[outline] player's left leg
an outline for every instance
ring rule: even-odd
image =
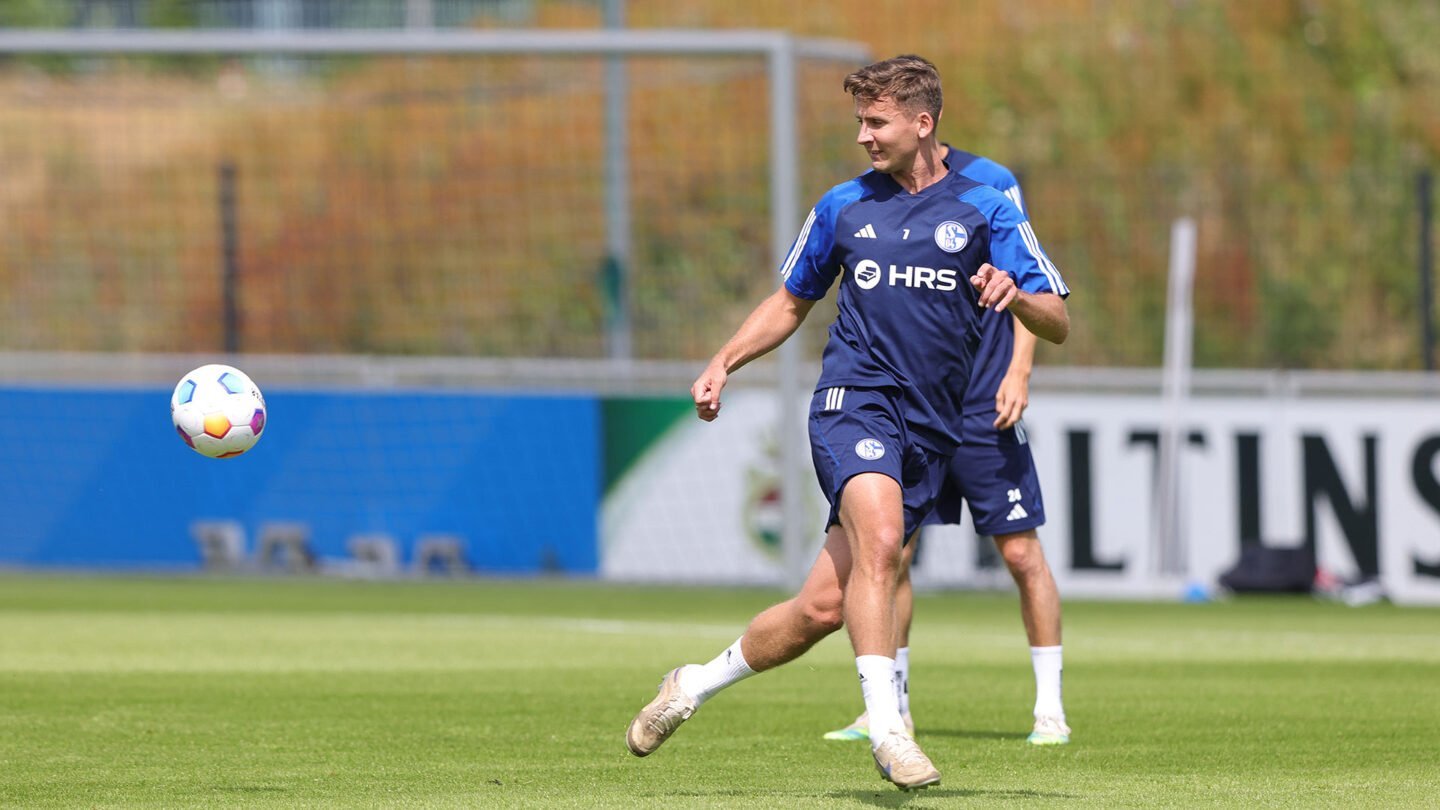
[[[842,626],[841,609],[843,588],[851,567],[850,542],[837,524],[827,532],[827,538],[798,595],[761,612],[751,622],[742,636],[708,663],[681,665],[665,675],[654,698],[635,715],[627,730],[626,741],[630,752],[643,758],[656,750],[713,695],[746,678],[795,659]]]
[[[1061,603],[1058,590],[1034,528],[1019,532],[994,535],[994,541],[1019,590],[1022,619],[1030,646],[1036,686],[1035,726],[1027,741],[1040,745],[1069,743],[1070,729],[1066,723],[1062,697]]]

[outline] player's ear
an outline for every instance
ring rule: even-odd
[[[925,138],[935,131],[936,127],[936,121],[928,111],[921,111],[916,117],[917,129],[917,133],[920,138]]]

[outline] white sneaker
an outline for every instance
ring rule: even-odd
[[[843,728],[824,733],[823,738],[829,740],[870,740],[868,717],[868,712],[862,712],[851,724]],[[909,734],[913,737],[915,729],[914,722],[910,713],[906,712],[901,715]]]
[[[678,667],[666,675],[659,686],[657,696],[638,712],[627,729],[626,742],[631,753],[638,757],[644,757],[655,751],[682,723],[690,718],[698,707],[696,702],[681,690],[679,684],[679,675],[683,667]]]
[[[1061,745],[1068,744],[1070,738],[1071,730],[1065,722],[1062,715],[1042,715],[1037,717],[1032,731],[1026,740],[1032,745]]]
[[[941,775],[913,738],[899,731],[891,731],[872,750],[877,769],[883,777],[904,791],[940,783]]]

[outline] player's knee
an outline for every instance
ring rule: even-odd
[[[856,571],[863,576],[867,574],[882,575],[896,580],[902,567],[902,549],[904,538],[903,532],[897,529],[884,528],[872,531],[856,554],[855,561]]]
[[[843,616],[840,599],[821,598],[817,599],[802,600],[798,604],[803,623],[807,629],[807,634],[816,639],[830,634],[843,627]]]
[[[823,576],[811,576],[791,602],[792,614],[802,633],[811,644],[844,626],[842,608],[844,592],[839,581],[828,579]]]
[[[1038,539],[1032,535],[1017,535],[1000,541],[1000,552],[1007,566],[1016,577],[1040,573],[1046,566],[1043,549]]]

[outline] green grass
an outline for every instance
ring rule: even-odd
[[[637,761],[624,750],[623,729],[665,671],[679,662],[708,660],[736,637],[752,614],[781,595],[765,591],[628,588],[553,582],[395,582],[0,576],[0,807],[899,807],[1064,805],[1098,807],[1433,807],[1440,784],[1440,611],[1380,605],[1357,609],[1300,599],[1249,599],[1206,605],[1074,602],[1066,606],[1066,701],[1075,741],[1063,748],[1033,749],[1024,743],[1034,686],[1014,598],[1006,595],[925,595],[918,601],[913,646],[913,703],[922,742],[945,776],[942,787],[905,795],[878,780],[863,744],[822,741],[820,733],[849,721],[861,702],[844,636],[832,637],[795,664],[755,678],[716,698],[653,757]]]

